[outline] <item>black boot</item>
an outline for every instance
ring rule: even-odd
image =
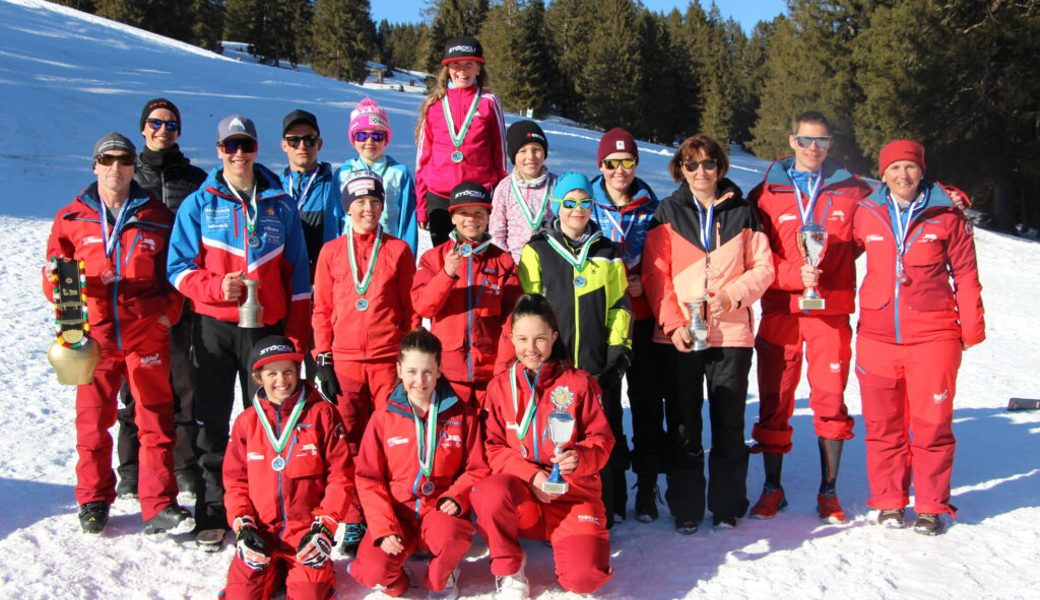
[[[106,526],[109,519],[109,503],[102,501],[96,501],[87,503],[81,506],[78,516],[83,532],[90,534],[100,534]]]
[[[637,479],[636,489],[635,508],[636,520],[643,523],[648,523],[657,520],[659,516],[658,508],[657,504],[660,499],[660,493],[658,488],[656,476],[641,476]]]

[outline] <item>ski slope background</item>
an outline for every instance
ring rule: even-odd
[[[327,80],[303,70],[277,69],[239,61],[36,0],[0,0],[0,338],[3,449],[0,453],[0,598],[215,598],[224,583],[232,547],[212,556],[197,551],[190,537],[150,539],[143,536],[136,502],[118,500],[104,537],[81,535],[74,500],[74,389],[59,386],[44,357],[52,335],[51,310],[41,294],[38,274],[52,215],[92,179],[90,151],[97,137],[116,129],[139,141],[138,116],[145,99],[164,95],[180,105],[185,128],[180,145],[194,162],[207,170],[217,165],[213,140],[218,119],[235,111],[253,117],[260,131],[260,162],[280,170],[286,161],[277,144],[283,115],[298,107],[317,114],[326,144],[321,158],[337,164],[353,155],[345,137],[350,109],[368,94],[388,110],[394,130],[389,153],[406,164],[414,163],[413,130],[421,95]],[[790,507],[773,521],[742,520],[735,530],[713,531],[707,524],[693,537],[677,535],[665,508],[659,521],[644,525],[631,519],[612,531],[614,579],[596,595],[605,598],[1040,598],[1040,571],[1034,567],[1040,532],[1040,414],[1006,414],[1008,396],[1040,396],[1040,350],[1037,346],[1036,294],[1040,287],[1040,244],[978,230],[976,238],[987,312],[988,340],[964,356],[955,411],[959,448],[953,477],[954,501],[961,515],[945,535],[934,538],[874,527],[867,507],[862,422],[847,447],[838,489],[852,520],[841,526],[821,525],[813,512],[819,466],[804,382],[794,419],[795,447],[784,468]],[[542,122],[550,140],[549,166],[557,173],[574,168],[593,175],[598,134],[555,119]],[[541,543],[527,543],[528,571],[534,598],[568,597],[555,589],[550,550]],[[479,540],[462,568],[461,587],[466,598],[490,598],[495,585]],[[675,189],[665,170],[672,149],[643,144],[639,172],[663,197]],[[736,151],[731,177],[747,191],[757,182],[766,163]],[[369,593],[345,574],[343,560],[336,562],[341,598],[362,598]],[[762,483],[761,460],[753,456],[749,488],[753,501]],[[753,375],[747,414],[748,432],[758,413],[757,391]],[[859,391],[854,377],[846,393],[851,411],[860,417]],[[408,596],[425,597],[425,590],[412,589]]]

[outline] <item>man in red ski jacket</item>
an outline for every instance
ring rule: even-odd
[[[756,340],[760,414],[751,434],[757,443],[752,451],[764,453],[766,480],[760,500],[750,509],[752,518],[771,518],[787,504],[781,481],[782,456],[791,450],[793,429],[789,426],[804,355],[807,360],[810,401],[821,460],[821,481],[817,498],[819,517],[832,523],[846,520],[835,489],[843,442],[852,437],[853,423],[843,397],[849,373],[852,334],[848,316],[855,310],[855,250],[852,238],[852,223],[856,202],[870,194],[870,186],[826,157],[832,142],[829,122],[818,112],[805,112],[794,118],[789,143],[795,155],[777,161],[768,168],[763,182],[752,190],[748,200],[757,206],[773,255],[776,277],[761,300],[762,318]],[[822,262],[816,267],[806,264],[797,242],[798,231],[807,223],[822,225],[828,233]],[[808,287],[815,287],[826,304],[822,310],[800,310],[799,298]]]
[[[47,258],[62,257],[84,261],[90,336],[100,345],[102,353],[91,383],[78,386],[76,399],[77,477],[75,496],[80,507],[79,518],[83,532],[99,534],[107,524],[110,504],[115,500],[116,479],[112,467],[112,438],[108,431],[117,421],[117,395],[125,376],[138,405],[135,416],[140,444],[139,499],[146,533],[175,532],[195,526],[190,513],[176,503],[177,486],[173,474],[173,402],[169,379],[169,328],[179,320],[183,299],[166,281],[166,255],[173,216],[166,207],[133,182],[135,149],[130,139],[112,132],[100,138],[93,149],[93,170],[98,179],[55,216],[47,246]],[[48,300],[53,300],[49,272],[45,269],[42,289]]]
[[[445,349],[442,370],[460,398],[474,406],[483,407],[487,385],[494,373],[496,359],[502,340],[502,328],[521,292],[514,262],[510,254],[494,245],[487,233],[492,198],[485,187],[473,182],[463,182],[453,189],[449,208],[455,229],[450,233],[448,241],[426,252],[420,261],[411,292],[413,305],[420,316],[430,318],[432,332],[439,338]],[[507,343],[503,351],[512,354],[512,345]]]

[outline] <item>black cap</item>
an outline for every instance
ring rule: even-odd
[[[515,156],[522,147],[530,143],[537,143],[541,145],[547,157],[548,154],[548,142],[544,132],[538,124],[533,121],[527,120],[521,120],[511,125],[508,129],[506,134],[508,155],[512,163],[515,164]]]
[[[492,206],[492,201],[491,196],[487,188],[477,183],[469,181],[464,181],[453,188],[451,194],[449,208],[449,212],[453,212],[459,208],[468,207],[483,207],[490,210]]]
[[[467,35],[450,38],[445,44],[442,65],[446,65],[452,62],[470,60],[481,63],[485,62],[482,45],[474,36]]]
[[[167,109],[174,113],[178,122],[181,123],[181,116],[179,110],[176,105],[167,99],[163,98],[156,98],[147,101],[142,109],[140,117],[139,130],[143,130],[145,122],[152,111],[159,109]]]
[[[353,201],[366,196],[372,196],[377,198],[382,201],[385,200],[385,193],[383,183],[381,177],[373,171],[369,170],[358,170],[349,173],[347,180],[343,184],[341,195],[341,200],[344,210],[347,210]]]
[[[249,362],[252,371],[256,371],[266,364],[280,360],[288,360],[299,363],[303,361],[303,354],[293,340],[287,337],[274,335],[262,338],[254,345]]]
[[[320,136],[320,129],[318,125],[316,116],[309,112],[297,109],[291,112],[283,118],[283,136],[294,125],[301,123],[308,125],[314,128],[317,134]]]

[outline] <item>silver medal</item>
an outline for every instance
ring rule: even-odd
[[[369,304],[366,298],[359,298],[356,303],[357,310],[361,311],[365,311],[369,308]]]
[[[248,246],[253,249],[257,249],[261,247],[262,241],[260,237],[255,235],[249,237]]]
[[[279,455],[274,458],[271,462],[271,466],[273,470],[280,472],[285,468],[286,464],[285,460]]]
[[[582,288],[586,286],[587,282],[586,278],[580,275],[574,278],[574,285],[578,288]]]
[[[527,458],[528,454],[528,450],[527,450],[526,446],[521,446],[520,449],[520,453],[522,457]]]
[[[473,247],[468,244],[464,244],[459,247],[459,252],[460,256],[464,257],[468,257],[472,255],[473,251]]]
[[[421,487],[420,491],[424,495],[429,496],[434,492],[435,488],[433,482],[429,481],[425,481]]]
[[[451,160],[456,163],[461,163],[464,159],[464,154],[459,150],[455,150],[450,156]]]

